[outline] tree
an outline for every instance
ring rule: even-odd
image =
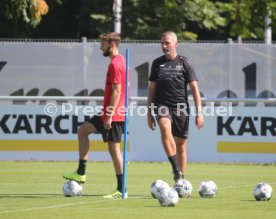
[[[258,40],[264,40],[264,35],[265,19],[270,11],[272,23],[272,28],[274,35],[276,32],[276,0],[166,0],[123,0],[122,17],[122,38],[127,39],[140,39],[142,40],[159,39],[162,32],[169,30],[176,32],[180,40],[193,40],[197,39],[204,40],[224,40],[230,37],[234,38],[240,36],[245,39]],[[43,38],[80,38],[84,36],[95,39],[103,32],[113,31],[113,26],[114,18],[112,9],[113,1],[109,0],[46,0],[28,0],[0,0],[0,37]],[[39,7],[30,7],[33,2],[44,2],[44,10],[38,10]],[[49,5],[49,13],[47,9],[45,4]]]
[[[101,33],[111,31],[113,30],[113,22],[112,1],[108,0],[65,0],[62,1],[62,4],[57,4],[55,0],[48,0],[49,6],[51,9],[45,18],[41,22],[33,31],[32,35],[36,38],[49,38],[78,39],[82,37],[93,38],[93,39],[98,38]]]
[[[145,0],[134,0],[132,1],[123,1],[123,28],[129,35],[127,36],[131,38],[150,39],[158,39],[163,31],[171,30],[177,33],[180,39],[195,39],[199,36],[196,33],[189,31],[189,25],[197,25],[200,29],[214,30],[227,24],[226,19],[221,16],[221,8],[215,3],[209,0],[162,0],[164,1],[154,0],[149,1]]]
[[[32,25],[32,26],[36,26],[41,20],[42,16],[46,15],[48,12],[48,7],[47,3],[43,0],[2,0],[0,3],[0,11],[2,15],[6,18],[10,20],[13,19],[18,20],[16,19],[21,19],[26,22]]]
[[[240,36],[245,39],[263,40],[264,38],[265,19],[270,15],[272,21],[272,29],[276,30],[276,4],[275,0],[232,0],[227,3],[222,3],[218,1],[217,5],[218,4],[222,11],[224,11],[227,18],[230,29],[229,35],[232,37],[236,37]]]

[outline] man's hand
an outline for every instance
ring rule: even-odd
[[[147,116],[148,127],[153,130],[155,129],[156,125],[156,123],[154,118],[149,112]]]
[[[195,118],[195,124],[199,130],[200,129],[204,126],[204,117],[202,113],[198,113]]]
[[[111,125],[112,121],[112,117],[111,116],[107,116],[104,122],[104,128],[107,130],[111,129],[112,126]]]

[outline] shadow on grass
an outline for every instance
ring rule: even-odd
[[[154,199],[150,196],[148,196],[138,195],[132,194],[130,195],[129,195],[128,199]],[[84,194],[81,196],[88,197],[102,197],[108,194]]]
[[[63,196],[63,194],[0,194],[0,199],[3,198],[50,198]]]
[[[87,197],[102,197],[107,194],[83,194],[80,196]]]
[[[12,199],[13,198],[23,198],[21,199],[28,198],[48,198],[54,198],[63,197],[65,196],[61,193],[62,194],[0,194],[0,199],[8,198]],[[130,199],[154,199],[150,196],[136,195],[131,195],[127,198]],[[85,197],[98,197],[102,198],[102,197],[107,194],[83,194],[80,196]],[[67,196],[66,198],[68,198]]]
[[[240,200],[243,202],[265,202],[263,201],[257,201],[254,199],[250,199],[248,200]]]

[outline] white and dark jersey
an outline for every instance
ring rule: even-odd
[[[177,103],[186,103],[188,106],[187,87],[188,83],[192,81],[197,81],[197,78],[193,68],[192,67],[187,58],[183,56],[178,55],[174,60],[168,60],[164,55],[154,60],[151,67],[151,74],[148,81],[152,81],[156,82],[156,89],[154,98],[154,102],[155,106],[162,105],[172,108],[177,108]]]

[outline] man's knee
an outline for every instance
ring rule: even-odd
[[[185,142],[180,142],[182,143],[177,143],[177,149],[179,153],[186,153],[187,145],[187,143]]]
[[[108,148],[109,151],[111,155],[115,155],[121,153],[120,148],[120,143],[109,143]]]
[[[78,136],[87,136],[92,133],[96,131],[93,130],[95,129],[93,125],[89,123],[85,123],[83,124],[78,128],[77,132]]]
[[[159,123],[160,131],[165,134],[166,133],[170,133],[171,131],[171,122],[167,119],[162,119],[162,120],[160,119]]]

